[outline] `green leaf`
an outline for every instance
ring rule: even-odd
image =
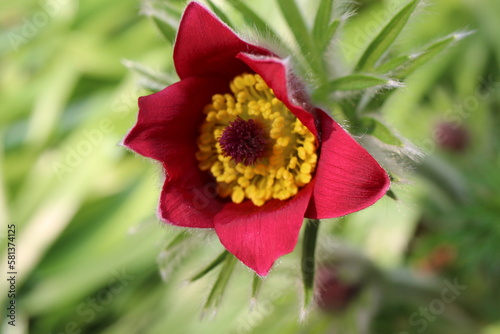
[[[179,245],[183,242],[191,237],[191,235],[183,232],[181,232],[169,243],[167,245],[164,249],[164,251],[168,251],[175,247]]]
[[[415,70],[430,60],[434,58],[439,54],[457,41],[464,37],[469,35],[467,34],[454,34],[446,37],[434,43],[427,47],[424,51],[419,53],[416,55],[411,57],[402,69],[396,73],[396,77],[402,79],[406,77]]]
[[[381,72],[386,70],[391,72],[391,76],[397,79],[402,80],[424,64],[438,56],[442,52],[451,46],[456,42],[470,35],[472,32],[466,32],[464,33],[456,33],[441,39],[433,43],[420,52],[412,56],[404,56],[398,57],[380,66],[376,71]],[[386,91],[383,95],[374,96],[365,110],[368,112],[375,110],[381,107],[392,93],[393,93],[394,89]],[[406,63],[400,64],[403,59],[406,59]],[[391,71],[391,66],[394,69]]]
[[[313,71],[317,74],[320,79],[326,80],[326,73],[324,61],[314,40],[306,25],[306,23],[298,8],[295,0],[278,0],[279,6],[299,46],[301,46],[301,50]]]
[[[183,15],[183,11],[185,6],[182,2],[175,3],[171,1],[159,0],[147,0],[144,5],[144,9],[153,9],[166,16],[178,19]]]
[[[321,52],[325,52],[329,45],[332,39],[341,23],[340,19],[334,19],[327,28],[325,36],[323,41],[321,45],[320,43],[320,48]]]
[[[188,281],[193,282],[203,277],[218,266],[225,260],[229,253],[227,250],[224,250],[216,259],[211,262],[208,266],[192,277],[192,278]]]
[[[301,263],[302,280],[303,284],[304,292],[303,311],[306,311],[309,307],[312,301],[314,284],[315,268],[315,252],[320,221],[317,219],[308,219],[305,228],[303,243]]]
[[[225,13],[216,5],[210,0],[207,0],[209,6],[214,13],[225,23],[230,27],[233,29],[235,28]]]
[[[372,71],[378,61],[392,44],[405,26],[420,0],[412,0],[397,13],[392,19],[370,44],[360,59],[356,67],[356,71],[359,72]]]
[[[313,50],[314,44],[303,17],[300,12],[295,0],[278,0],[279,6],[297,42],[301,45],[306,45],[307,50]]]
[[[324,45],[326,40],[326,45],[329,40],[328,36],[330,32],[330,21],[332,12],[333,4],[333,0],[321,0],[316,14],[313,30],[313,36],[319,45]]]
[[[373,76],[358,74],[353,74],[343,77],[339,78],[324,85],[318,88],[313,94],[313,98],[320,98],[328,95],[334,91],[341,91],[362,90],[373,87],[380,86],[398,86],[398,83],[392,80],[385,78]]]
[[[177,28],[169,22],[163,18],[153,15],[151,17],[153,21],[158,28],[162,35],[166,40],[172,44],[174,44]]]
[[[204,306],[204,312],[211,310],[215,312],[219,306],[222,300],[225,291],[229,281],[234,269],[237,260],[234,256],[230,255],[225,258],[224,264],[215,283],[212,288],[206,302]]]
[[[241,13],[243,17],[247,24],[256,28],[260,32],[270,37],[276,41],[281,40],[279,36],[260,18],[258,14],[257,14],[240,0],[228,0],[229,3],[237,10]]]
[[[389,129],[388,127],[383,124],[379,121],[371,117],[366,116],[361,118],[361,123],[362,125],[360,131],[365,131],[365,133],[373,136],[377,138],[381,141],[387,144],[401,147],[404,146],[400,139],[395,136]]]
[[[141,10],[143,14],[151,18],[156,26],[157,26],[160,32],[165,39],[172,44],[175,42],[176,35],[180,18],[182,15],[182,10],[178,8],[173,4],[169,2],[160,0],[151,0],[143,2]]]
[[[411,56],[407,55],[402,55],[404,56],[395,57],[381,65],[376,68],[374,72],[376,74],[387,74],[397,69],[405,64],[407,64],[412,58]]]

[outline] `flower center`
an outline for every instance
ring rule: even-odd
[[[245,121],[239,116],[226,127],[218,141],[225,157],[229,156],[237,163],[242,163],[246,166],[254,164],[258,158],[262,157],[266,148],[266,144],[267,140],[264,136],[264,132],[261,126],[252,119]]]
[[[199,151],[195,154],[201,170],[210,172],[217,182],[217,192],[222,198],[230,197],[234,203],[240,203],[247,199],[251,200],[256,206],[261,206],[266,202],[273,199],[286,200],[296,195],[300,189],[311,181],[317,163],[316,142],[314,135],[276,98],[273,92],[258,74],[244,74],[234,78],[230,84],[231,94],[217,94],[212,97],[212,102],[204,107],[206,118],[201,126],[198,141]]]

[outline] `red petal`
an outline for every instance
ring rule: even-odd
[[[207,181],[203,184],[193,184],[189,187],[179,187],[173,182],[166,180],[161,193],[160,202],[158,212],[160,218],[164,221],[170,224],[179,226],[195,228],[214,228],[214,216],[222,209],[223,205],[216,192],[216,184],[212,181]]]
[[[199,126],[205,117],[203,110],[204,106],[209,103],[213,94],[228,92],[228,81],[217,78],[187,78],[154,94],[140,98],[139,103],[140,108],[137,123],[124,140],[124,145],[142,155],[162,162],[167,175],[161,194],[159,208],[159,215],[162,220],[174,225],[189,227],[213,228],[213,216],[224,206],[214,191],[215,185],[208,175],[199,170],[195,154],[198,150],[196,140],[199,134]]]
[[[200,171],[197,166],[195,154],[198,150],[196,140],[199,134],[199,126],[205,116],[203,112],[203,107],[211,101],[211,96],[217,93],[224,93],[228,91],[228,84],[225,80],[214,78],[188,78],[166,88],[159,92],[139,99],[140,108],[137,123],[124,140],[124,145],[142,155],[162,162],[171,180],[185,180],[191,182],[191,178],[199,178]]]
[[[291,252],[295,247],[302,224],[305,211],[309,202],[313,186],[313,181],[308,186],[304,187],[296,196],[287,201],[273,200],[260,207],[255,206],[251,201],[246,201],[240,204],[229,203],[215,218],[215,227],[217,235],[225,248],[258,274],[265,277],[276,259],[283,255]]]
[[[249,72],[249,68],[241,61],[235,58],[239,52],[247,52],[265,55],[271,54],[268,50],[255,46],[241,40],[233,31],[206,8],[202,5],[196,2],[191,2],[186,8],[180,24],[174,50],[174,61],[178,75],[181,79],[191,76],[222,76],[227,79],[231,79],[235,76],[245,72]]]
[[[238,58],[242,60],[254,71],[261,76],[270,88],[272,88],[276,97],[285,104],[290,111],[317,137],[317,128],[319,125],[314,123],[315,115],[306,110],[314,110],[308,103],[304,87],[287,71],[288,66],[285,60],[275,57],[249,55],[251,54],[239,53]]]
[[[337,217],[361,210],[373,204],[385,194],[390,186],[390,181],[386,172],[368,152],[360,145],[328,115],[323,110],[318,110],[322,127],[322,140],[320,156],[315,177],[316,183],[309,207],[305,217],[319,219]]]

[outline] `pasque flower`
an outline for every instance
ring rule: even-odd
[[[223,246],[259,275],[266,275],[277,258],[292,251],[295,247],[304,217],[318,219],[342,216],[370,206],[385,194],[390,184],[387,174],[368,152],[363,148],[324,111],[311,104],[306,91],[292,71],[289,61],[264,48],[244,41],[202,5],[192,1],[187,7],[181,21],[174,49],[174,62],[180,81],[154,94],[140,98],[138,120],[124,140],[124,145],[141,155],[160,161],[165,171],[165,179],[160,198],[159,216],[165,223],[191,228],[209,228],[214,229]]]

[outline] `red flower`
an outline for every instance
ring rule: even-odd
[[[368,152],[364,149],[325,112],[310,105],[305,91],[293,75],[286,59],[282,59],[269,50],[245,42],[202,5],[192,1],[186,9],[181,22],[174,50],[174,62],[180,81],[156,93],[139,99],[139,111],[137,123],[125,138],[124,145],[142,155],[159,161],[165,169],[165,180],[159,202],[159,217],[167,223],[190,228],[214,228],[223,246],[259,275],[266,275],[277,258],[292,251],[295,247],[304,217],[318,219],[342,216],[370,206],[385,194],[390,184],[387,174]]]

